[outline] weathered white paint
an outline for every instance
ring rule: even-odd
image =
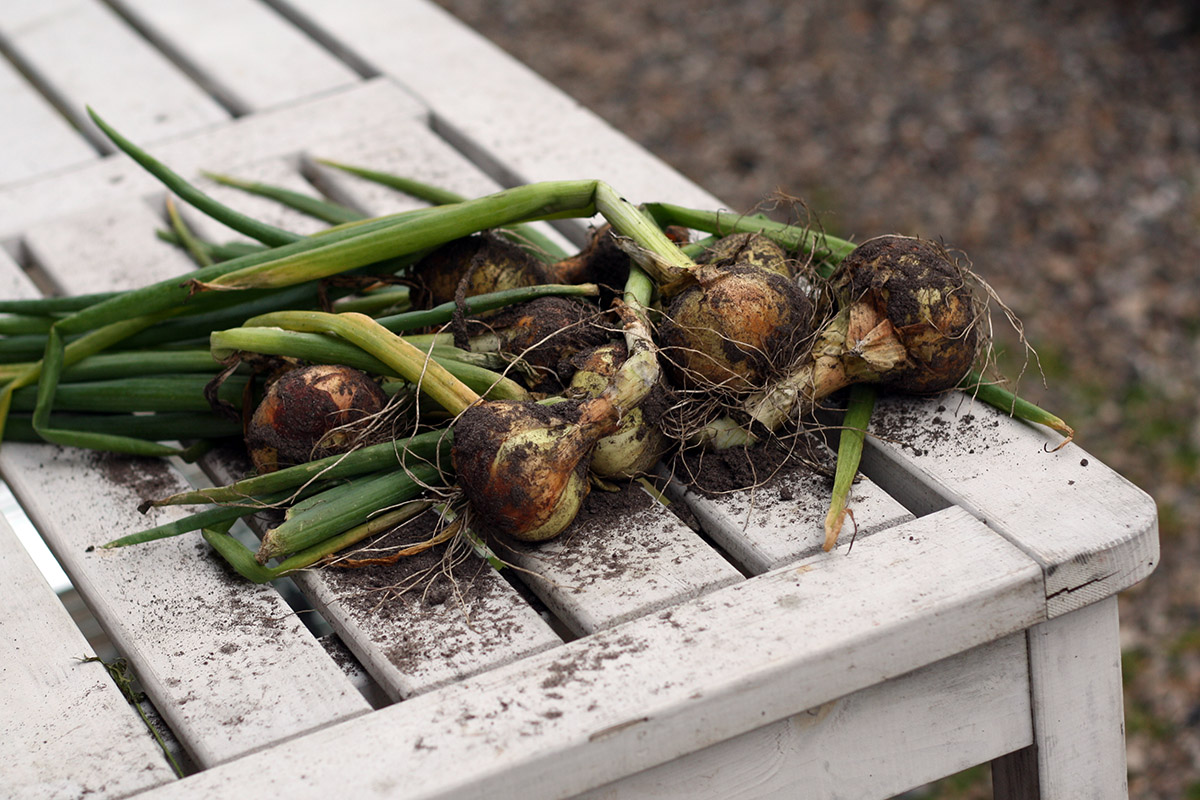
[[[997,800],[1095,798],[1099,800],[1116,800],[1128,797],[1124,740],[1124,726],[1117,602],[1114,596],[1032,627],[1028,632],[1033,726],[1037,743],[1002,760],[993,771]]]
[[[305,174],[328,196],[372,215],[380,215],[423,207],[424,203],[392,189],[317,163],[318,158],[368,168],[417,180],[470,198],[485,195],[504,188],[469,161],[457,150],[430,130],[425,120],[415,120],[405,123],[398,123],[384,135],[372,130],[366,134],[354,131],[334,140],[326,141],[306,154]],[[548,223],[538,223],[534,226],[558,243],[568,253],[576,249]]]
[[[1024,634],[1015,634],[900,677],[889,680],[583,794],[573,800],[702,800],[737,800],[804,797],[841,798],[885,798],[1028,745],[1033,740]]]
[[[267,5],[256,0],[207,0],[195,3],[166,3],[154,0],[111,0],[112,4],[137,23],[152,38],[156,46],[187,65],[196,80],[227,107],[239,114],[266,109],[345,87],[361,80],[350,68],[282,18]]]
[[[0,471],[116,647],[130,662],[147,692],[198,764],[207,766],[229,760],[271,741],[278,741],[369,710],[366,703],[274,589],[249,585],[215,560],[197,534],[116,550],[88,549],[118,536],[183,515],[179,510],[139,515],[136,509],[148,484],[166,492],[182,490],[186,485],[164,462],[103,456],[59,447],[6,443],[0,453]]]
[[[423,576],[413,582],[413,571],[406,560],[389,567],[373,567],[369,581],[358,580],[354,570],[331,568],[302,571],[291,576],[367,672],[393,700],[405,698],[562,644],[562,639],[507,581],[473,553],[454,570],[463,580],[452,593],[448,583],[435,584]],[[218,484],[242,478],[250,465],[244,454],[221,450],[211,453],[202,465]],[[401,594],[401,587],[414,589]]]
[[[566,797],[714,744],[1027,627],[1042,618],[1043,600],[1040,571],[1033,562],[960,510],[952,509],[871,536],[847,559],[816,558],[745,581],[518,662],[156,790],[147,797],[220,797],[232,791],[314,798],[326,795],[328,783],[355,797],[467,797],[485,787],[489,798]]]
[[[56,170],[87,162],[98,157],[97,151],[87,143],[42,95],[33,88],[7,60],[0,59],[0,104],[7,119],[0,131],[0,185],[37,177]]]
[[[23,66],[44,83],[77,125],[87,130],[93,141],[111,151],[113,147],[87,116],[85,107],[89,105],[135,141],[151,142],[191,132],[228,120],[229,115],[221,106],[120,19],[110,8],[97,0],[5,0],[0,6],[0,33],[21,60]]]
[[[1014,421],[995,409],[957,392],[934,398],[882,397],[874,415],[863,458],[863,470],[897,498],[920,511],[952,504],[961,505],[1030,554],[1045,569],[1048,611],[1053,616],[1077,609],[1122,590],[1149,575],[1158,562],[1157,516],[1154,502],[1147,494],[1073,443],[1056,452],[1046,452],[1060,442],[1058,434]]]
[[[0,518],[0,585],[4,586],[4,608],[0,618],[0,681],[5,695],[0,714],[0,760],[5,764],[0,782],[4,795],[12,800],[123,796],[175,779],[175,775],[143,722],[118,690],[101,663],[83,661],[95,655],[61,603],[39,573],[6,522]]]
[[[183,251],[158,239],[154,230],[167,228],[163,215],[137,197],[61,217],[27,228],[21,239],[33,264],[62,294],[80,294],[137,288],[150,282],[189,271],[196,267]]]
[[[207,194],[225,205],[251,217],[299,235],[308,235],[329,227],[328,223],[284,205],[278,201],[218,183],[206,177],[198,177],[194,184]],[[233,163],[206,166],[206,171],[227,174],[236,179],[278,186],[315,198],[322,197],[298,172],[298,158],[294,154],[252,162],[240,160]],[[189,207],[184,210],[190,226],[204,239],[221,243],[232,241],[249,241],[250,237],[238,232]]]

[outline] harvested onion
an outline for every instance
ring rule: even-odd
[[[588,470],[593,446],[600,437],[613,429],[610,417],[595,400],[589,404],[564,403],[552,406],[487,400],[466,410],[456,422],[453,458],[459,483],[469,498],[473,510],[489,527],[523,541],[542,541],[558,535],[573,521],[589,491]]]
[[[644,404],[625,412],[614,432],[597,440],[593,451],[590,468],[592,473],[601,478],[632,478],[647,473],[655,465],[666,449],[666,437],[660,427],[648,418]],[[570,397],[598,397],[606,390],[627,356],[624,343],[612,342],[581,353],[572,361],[576,369],[567,392]]]
[[[745,392],[764,385],[778,367],[779,353],[788,353],[793,344],[809,335],[814,315],[814,305],[795,283],[776,272],[741,264],[727,267],[703,266],[692,270],[695,280],[673,298],[659,327],[661,345],[676,382],[683,388],[723,388],[739,392]]]
[[[928,241],[890,234],[864,242],[843,260],[831,279],[842,308],[818,336],[810,358],[787,377],[749,397],[745,407],[752,420],[773,431],[796,413],[809,414],[818,400],[851,383],[868,382],[911,393],[937,393],[957,386],[975,362],[984,338],[977,324],[984,312],[970,275],[951,260],[944,249]]]
[[[312,365],[287,371],[271,383],[246,427],[245,440],[251,459],[260,474],[346,451],[357,439],[353,424],[381,411],[387,404],[387,395],[366,373],[342,365]]]

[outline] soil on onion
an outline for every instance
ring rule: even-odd
[[[422,308],[458,299],[459,293],[470,296],[523,286],[531,286],[543,281],[539,262],[517,245],[493,232],[485,232],[454,240],[433,251],[414,266],[409,275],[414,285],[413,299],[414,307]]]
[[[498,403],[471,406],[455,422],[455,467],[461,485],[478,487],[491,485],[490,469],[502,444],[510,437],[516,419],[513,415],[497,413]],[[507,509],[522,507],[533,499],[527,488],[514,481],[508,481],[509,491],[477,494],[472,501],[475,518],[491,527],[499,527],[497,520],[506,519]],[[523,404],[524,412],[522,423],[559,424],[572,424],[578,421],[580,412],[579,404],[571,400],[553,405]],[[527,459],[544,457],[544,452],[531,445],[510,447],[505,456],[515,474]],[[576,468],[587,470],[587,459],[583,459]],[[459,452],[473,454],[468,458],[460,458]]]
[[[608,342],[614,335],[613,325],[604,318],[594,305],[563,297],[552,296],[539,298],[501,311],[485,321],[473,320],[469,328],[472,334],[490,329],[501,333],[506,351],[564,381],[569,379],[571,371],[566,368],[572,357],[582,351]]]

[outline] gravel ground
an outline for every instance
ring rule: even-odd
[[[1079,443],[1154,495],[1160,506],[1163,557],[1155,575],[1121,597],[1131,797],[1200,799],[1200,498],[1196,480],[1200,446],[1200,6],[1195,0],[1036,2],[816,0],[804,3],[762,0],[581,4],[536,0],[439,0],[441,4],[738,210],[749,210],[777,190],[802,199],[829,232],[860,238],[895,231],[939,238],[964,251],[1022,319],[1041,356],[1048,388],[1027,377],[1021,393],[1059,412],[1077,427]],[[987,797],[986,782],[975,780],[940,790],[948,797]]]

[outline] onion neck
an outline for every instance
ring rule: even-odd
[[[851,384],[878,382],[888,371],[908,362],[907,351],[889,320],[869,303],[857,302],[844,307],[819,334],[809,359],[781,380],[749,397],[743,407],[753,422],[773,432],[789,420],[808,416],[815,410],[820,400]]]

